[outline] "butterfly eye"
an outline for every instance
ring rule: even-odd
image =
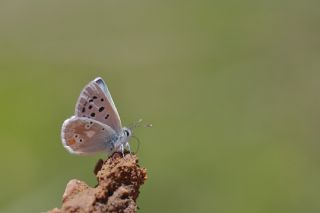
[[[127,137],[129,136],[129,131],[126,130],[124,131]]]

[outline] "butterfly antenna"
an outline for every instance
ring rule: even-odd
[[[140,127],[143,120],[143,119],[140,118],[136,123],[135,126],[135,128]]]
[[[129,129],[133,129],[141,126],[141,122],[144,120],[140,118],[139,120],[128,125]]]
[[[131,131],[132,130],[139,127],[152,127],[152,124],[146,124],[142,126],[142,124],[141,124],[143,120],[144,119],[139,119],[139,120],[135,122],[128,125],[128,127]]]
[[[138,153],[140,146],[140,142],[139,138],[133,135],[132,134],[132,138],[134,138],[138,143],[137,149],[135,153],[136,155]]]

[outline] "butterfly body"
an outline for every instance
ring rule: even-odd
[[[82,91],[78,99],[75,110],[75,115],[64,121],[61,132],[62,144],[70,153],[74,154],[85,155],[94,154],[98,152],[105,152],[109,155],[117,151],[123,151],[127,145],[132,134],[131,129],[121,126],[120,118],[109,91],[104,81],[100,78],[97,78],[89,83]]]

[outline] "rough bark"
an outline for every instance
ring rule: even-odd
[[[97,186],[93,188],[89,186],[84,182],[76,179],[70,180],[66,187],[62,200],[62,206],[60,209],[56,208],[47,213],[78,213],[87,212],[85,213],[116,212],[133,213],[137,211],[137,206],[136,201],[139,194],[139,188],[147,178],[146,169],[139,166],[136,155],[126,153],[124,158],[121,153],[115,153],[104,161],[100,159],[97,164],[94,172],[97,178],[98,182]]]

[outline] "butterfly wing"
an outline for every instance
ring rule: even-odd
[[[119,115],[106,84],[102,79],[103,78],[98,77],[87,85],[85,87],[82,91],[78,99],[75,110],[75,115],[79,117],[85,117],[93,119],[105,124],[109,126],[119,133],[122,127],[121,122]]]
[[[116,133],[111,127],[100,122],[89,118],[74,116],[64,121],[62,128],[61,136],[64,147],[70,152],[74,154],[78,154],[83,155],[93,154],[98,152],[105,151],[109,154],[113,152],[113,144],[109,143]]]

